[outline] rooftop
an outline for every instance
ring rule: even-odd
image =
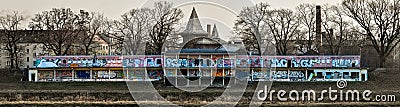
[[[196,11],[194,7],[193,8],[193,9],[190,17],[185,30],[182,32],[180,33],[183,34],[195,34],[204,35],[208,35],[208,33],[204,30],[203,29],[199,19]]]

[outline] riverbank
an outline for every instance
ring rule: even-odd
[[[31,82],[2,81],[0,84],[0,105],[5,106],[38,105],[49,106],[61,104],[67,106],[106,106],[110,105],[115,106],[137,106],[129,91],[125,82],[37,82],[39,83]],[[275,100],[271,101],[267,101],[262,105],[283,106],[389,106],[400,106],[400,102],[398,101],[400,94],[400,82],[398,78],[400,74],[398,70],[387,70],[383,71],[374,71],[369,73],[370,75],[369,81],[365,82],[348,82],[346,90],[371,90],[374,94],[395,95],[397,101],[391,102],[343,101],[338,102],[326,100],[328,101],[281,101]],[[207,104],[214,100],[224,92],[225,88],[208,88],[200,92],[186,92],[170,86],[166,86],[161,82],[154,82],[153,84],[161,95],[169,101],[175,104],[185,106],[199,106]],[[337,90],[336,82],[294,82],[290,83],[286,82],[273,82],[271,90],[284,90],[288,92],[291,90],[316,90],[317,95],[321,90],[325,90],[331,87]],[[241,106],[245,106],[249,104],[254,93],[257,83],[253,83],[248,86],[243,96],[237,105]],[[236,104],[232,102],[220,102],[220,104]],[[144,103],[151,105],[152,101],[149,101]],[[147,90],[141,90],[144,92]]]
[[[137,102],[133,101],[120,101],[108,102],[96,101],[92,102],[80,101],[56,101],[58,102],[53,101],[49,102],[45,101],[36,102],[38,101],[20,101],[16,102],[0,102],[0,107],[2,106],[6,107],[11,106],[57,106],[61,105],[66,106],[78,106],[82,107],[103,106],[119,106],[123,107],[130,106],[138,106]],[[365,103],[367,102],[353,102],[341,103],[343,102],[337,103],[315,103],[293,102],[285,102],[271,103],[267,102],[262,105],[263,106],[274,106],[279,107],[300,106],[304,106],[311,107],[309,106],[322,107],[335,107],[342,106],[363,107],[379,107],[396,106],[400,105],[399,103],[389,102],[383,102],[379,103],[371,102]],[[197,103],[177,102],[173,102],[174,104],[184,106],[202,106],[208,104],[207,102],[201,103]],[[157,105],[159,106],[164,105],[157,102],[153,102],[149,101],[147,102],[140,102],[142,106],[143,105],[147,105],[152,106]],[[231,102],[226,102],[222,103],[219,104],[223,105],[235,105],[235,103]],[[237,104],[237,106],[249,106],[246,104]],[[213,106],[217,106],[219,105],[215,105]]]

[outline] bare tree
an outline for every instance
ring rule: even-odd
[[[146,50],[146,54],[161,54],[162,48],[164,44],[164,43],[170,35],[174,32],[174,28],[178,23],[181,18],[182,20],[183,15],[181,10],[177,8],[172,8],[172,3],[165,1],[159,1],[161,2],[156,2],[154,5],[155,7],[153,12],[155,21],[154,27],[153,25],[149,34],[149,41],[147,41],[146,46],[147,44]]]
[[[299,25],[299,22],[292,11],[288,9],[276,9],[278,10],[273,10],[270,12],[269,13],[267,18],[266,16],[266,23],[268,26],[273,36],[275,43],[276,49],[279,55],[287,55],[289,49],[288,43],[292,40],[294,39],[292,38],[300,32],[298,29]]]
[[[322,28],[325,33],[323,36],[323,40],[326,41],[328,53],[324,54],[339,55],[341,52],[342,48],[346,45],[352,45],[361,46],[364,42],[361,40],[364,38],[359,38],[358,34],[359,30],[352,22],[346,19],[347,17],[343,14],[344,9],[340,6],[330,6],[326,5],[321,9],[322,11]]]
[[[245,46],[248,51],[253,50],[257,51],[260,55],[263,52],[261,48],[261,41],[267,34],[266,35],[267,28],[268,28],[266,24],[265,19],[267,16],[269,4],[265,3],[260,3],[256,5],[251,7],[247,7],[243,8],[238,16],[237,15],[238,19],[235,22],[234,32],[240,36]]]
[[[300,23],[300,28],[302,28],[302,30],[307,36],[302,35],[298,35],[301,36],[296,38],[298,38],[298,42],[300,45],[299,49],[297,49],[303,53],[309,52],[313,50],[316,50],[316,47],[313,47],[313,38],[315,38],[316,20],[316,16],[315,18],[316,12],[315,7],[317,6],[314,4],[300,4],[300,5],[296,7],[296,13],[298,13],[298,19],[301,24]],[[303,41],[306,40],[305,42]]]
[[[84,23],[79,21],[79,16],[73,12],[70,8],[53,8],[52,10],[48,11],[44,11],[42,12],[43,13],[35,14],[35,16],[30,23],[29,27],[33,29],[34,30],[39,30],[38,36],[40,36],[41,40],[40,42],[43,43],[46,48],[49,49],[55,53],[55,55],[67,55],[73,45],[80,41],[75,41],[80,37],[78,36],[81,32],[81,30],[78,26],[79,24],[83,24]]]
[[[179,45],[181,41],[182,43],[183,39],[181,35],[179,35],[179,32],[184,30],[184,27],[180,27],[182,28],[179,28],[173,31],[169,37],[167,37],[163,47],[164,51],[172,50],[176,50],[180,49],[180,46]]]
[[[1,24],[0,28],[2,29],[0,33],[1,38],[0,36],[1,41],[5,44],[5,49],[7,52],[10,58],[10,63],[11,61],[10,68],[13,69],[18,69],[20,64],[19,55],[23,52],[22,50],[18,45],[23,39],[25,34],[24,33],[26,32],[21,32],[22,26],[20,26],[21,22],[26,19],[20,14],[16,11],[13,11],[15,12],[5,14],[4,16],[0,16],[0,24]]]
[[[96,45],[96,41],[94,40],[96,36],[100,36],[109,32],[110,29],[108,28],[111,27],[106,25],[108,24],[106,24],[108,20],[102,13],[94,12],[87,12],[83,10],[81,10],[79,14],[79,22],[81,22],[82,23],[78,25],[82,31],[84,31],[82,38],[80,43],[82,43],[84,49],[85,55],[88,55],[96,48],[100,46]]]
[[[115,49],[114,52],[110,53],[111,54],[121,55],[123,54],[124,46],[125,39],[126,39],[124,35],[122,35],[118,32],[116,32],[117,30],[116,26],[119,22],[115,20],[113,21],[106,21],[106,23],[105,25],[107,25],[109,29],[108,31],[110,32],[104,34],[105,37],[108,37],[109,41],[110,39],[109,48],[110,46],[113,47]]]
[[[347,35],[344,34],[344,30],[345,26],[349,24],[348,22],[343,19],[343,15],[342,14],[340,9],[339,11],[339,7],[334,6],[330,7],[326,5],[325,7],[321,9],[323,14],[322,16],[323,18],[321,22],[322,22],[322,26],[326,34],[323,35],[323,39],[327,42],[329,48],[329,52],[323,54],[329,54],[338,55],[341,48],[340,48],[345,40]],[[340,32],[338,34],[334,33],[336,32]]]
[[[344,0],[342,3],[346,11],[346,14],[359,24],[364,31],[366,37],[372,44],[372,45],[377,52],[380,58],[379,65],[380,67],[384,67],[386,59],[397,45],[400,41],[400,0]]]
[[[121,16],[121,20],[115,22],[116,31],[124,37],[124,43],[123,41],[124,47],[124,54],[133,55],[140,54],[144,54],[144,48],[146,42],[147,36],[150,32],[152,26],[154,26],[154,18],[149,16],[152,16],[153,10],[152,10],[148,8],[142,8],[140,9],[133,9],[126,13]]]

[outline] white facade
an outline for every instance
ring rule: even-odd
[[[115,40],[112,39],[114,38],[105,38],[98,35],[95,35],[94,40],[97,44],[97,46],[94,51],[94,54],[99,55],[109,55],[116,51],[115,47],[111,46]],[[108,40],[105,40],[106,39]]]
[[[18,45],[22,52],[20,52],[18,60],[19,60],[19,67],[22,68],[30,68],[34,67],[34,64],[36,60],[37,55],[38,56],[47,54],[49,52],[44,51],[43,49],[43,45],[38,43],[20,43]],[[0,51],[0,68],[9,68],[11,65],[11,60],[9,54],[5,49],[5,47],[3,43],[1,46],[2,47]]]
[[[19,57],[20,64],[19,67],[22,68],[31,68],[35,66],[34,64],[35,64],[36,59],[38,56],[49,55],[53,55],[51,51],[46,50],[43,44],[39,43],[20,43],[18,45],[22,52],[20,52]],[[93,51],[98,55],[109,55],[110,53],[111,50],[112,52],[116,50],[112,47],[109,47],[109,43],[108,43],[100,38],[96,37],[95,40],[98,44],[97,43],[98,47]],[[10,57],[8,53],[5,49],[5,44],[0,44],[0,68],[9,68],[11,65],[11,61]]]

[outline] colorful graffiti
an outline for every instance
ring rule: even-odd
[[[39,57],[36,61],[36,67],[40,68],[44,68],[63,67],[121,67],[122,65],[120,56],[92,56],[94,57],[90,56],[41,56],[43,57]]]
[[[145,80],[146,75],[144,70],[140,70],[136,69],[137,70],[129,70],[128,73],[129,71],[128,76],[130,80],[137,79]]]
[[[76,74],[77,77],[81,79],[89,79],[90,77],[90,72],[86,71],[77,71]]]
[[[306,79],[306,74],[304,72],[300,71],[290,71],[289,73],[289,77],[290,81],[305,81]]]
[[[360,56],[263,56],[264,65],[262,66],[267,67],[301,67],[303,68],[320,67],[360,67]]]
[[[242,56],[238,55],[235,59],[233,58],[214,57],[212,58],[183,58],[169,57],[163,58],[163,56],[157,55],[147,56],[141,55],[136,56],[47,56],[39,57],[36,62],[38,68],[68,67],[160,67],[164,66],[168,68],[187,67],[222,67],[226,68],[241,67],[290,67],[294,68],[298,67],[302,68],[321,67],[326,67],[333,68],[331,67],[348,68],[355,68],[360,67],[360,56]]]
[[[53,77],[54,74],[51,72],[43,71],[39,71],[38,76],[39,74],[39,79],[53,79],[54,75]]]
[[[203,69],[202,71],[202,75],[205,76],[211,76],[211,69]]]
[[[161,79],[162,75],[163,75],[162,72],[163,71],[154,70],[150,70],[149,69],[148,74],[149,79]]]
[[[306,81],[306,77],[307,79],[306,75],[304,71],[288,71],[290,72],[286,71],[274,71],[276,72],[272,72],[272,77],[274,80],[287,81]]]
[[[277,67],[288,67],[287,63],[288,65],[288,63],[287,59],[281,58],[283,59],[274,58],[272,59],[268,59],[265,61],[270,61],[270,64],[272,65],[265,65],[263,66]]]
[[[260,80],[264,79],[265,80],[266,79],[270,79],[270,72],[263,72],[257,71],[259,72],[253,72],[253,79],[256,80]]]
[[[287,79],[288,78],[288,74],[287,73],[289,72],[285,71],[275,71],[277,72],[273,72],[272,77],[274,79]]]
[[[176,70],[174,70],[168,69],[170,70],[166,70],[166,76],[176,76],[177,74]]]

